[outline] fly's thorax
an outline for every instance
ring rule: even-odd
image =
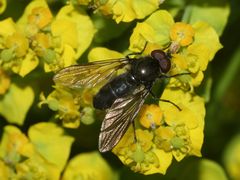
[[[149,83],[155,81],[159,76],[161,71],[160,70],[159,62],[151,57],[152,56],[145,56],[147,57],[142,57],[134,60],[132,64],[131,71],[131,73],[136,80],[142,83]]]

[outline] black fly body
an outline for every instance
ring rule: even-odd
[[[153,50],[150,56],[144,56],[131,59],[129,55],[125,58],[110,60],[99,61],[90,63],[83,65],[75,65],[67,67],[59,71],[54,77],[55,83],[72,88],[91,88],[103,82],[107,82],[105,84],[94,97],[93,102],[93,106],[97,109],[106,110],[106,115],[102,123],[99,138],[99,152],[105,152],[111,150],[120,140],[130,125],[134,120],[149,93],[151,93],[151,89],[156,79],[161,78],[168,78],[173,76],[166,76],[171,67],[171,62],[168,54],[161,50]],[[124,73],[119,75],[116,74],[117,70],[127,67],[129,66],[128,70]],[[168,102],[180,109],[177,105],[172,102],[167,100],[162,101]]]

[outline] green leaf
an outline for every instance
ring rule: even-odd
[[[64,135],[64,130],[53,123],[38,123],[30,128],[28,132],[28,135],[31,141],[34,145],[39,153],[50,162],[57,166],[61,170],[63,169],[66,163],[70,153],[72,142],[73,144],[74,138],[66,135]]]
[[[19,125],[21,125],[23,124],[27,113],[29,109],[33,102],[34,98],[34,93],[31,87],[29,86],[22,88],[24,87],[18,87],[17,85],[13,84],[11,84],[9,91],[1,98],[0,103],[0,114],[5,117],[8,122],[11,123],[15,123]]]
[[[196,22],[201,21],[207,22],[209,24],[216,30],[218,35],[220,36],[222,33],[227,23],[228,18],[230,11],[230,9],[228,5],[222,6],[204,6],[190,5],[189,7],[188,5],[184,13],[182,20],[188,23],[193,24]]]

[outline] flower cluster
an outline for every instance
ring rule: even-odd
[[[123,163],[134,171],[147,175],[157,173],[165,174],[174,159],[180,161],[188,155],[201,156],[201,149],[203,141],[204,120],[205,114],[204,99],[196,94],[195,90],[201,83],[204,77],[204,72],[218,50],[222,47],[217,34],[213,28],[205,22],[199,21],[190,24],[183,22],[174,22],[173,16],[167,11],[158,9],[163,1],[155,0],[146,0],[142,1],[134,0],[72,0],[57,9],[50,8],[46,0],[35,0],[28,3],[24,12],[16,22],[11,17],[0,21],[0,114],[10,123],[24,125],[25,119],[41,109],[36,110],[35,105],[41,107],[46,104],[55,115],[46,120],[60,119],[64,128],[78,128],[82,122],[86,125],[93,124],[96,118],[102,119],[104,112],[95,111],[92,105],[93,96],[98,92],[101,85],[90,89],[72,89],[55,84],[51,90],[52,74],[65,67],[76,64],[78,60],[85,63],[87,58],[89,62],[107,59],[116,59],[125,57],[129,52],[143,52],[143,56],[151,54],[152,50],[159,49],[164,50],[171,60],[171,70],[160,80],[165,86],[157,104],[144,104],[135,120],[136,130],[131,125],[126,133],[117,145],[112,151]],[[11,125],[4,127],[0,147],[0,179],[60,179],[90,179],[118,179],[117,175],[104,160],[98,152],[84,153],[76,156],[67,163],[74,137],[65,134],[66,130],[53,123],[45,122],[31,125],[26,134],[16,127]],[[106,18],[111,18],[116,27],[116,34],[120,36],[130,23],[137,22],[130,37],[130,44],[127,51],[124,42],[119,42],[123,54],[100,46],[105,45],[111,46],[113,42],[97,42],[98,27],[106,25],[108,29]],[[0,14],[5,12],[7,0],[0,0]],[[119,69],[115,74],[120,74],[126,69]],[[119,37],[125,42],[126,38]],[[90,44],[93,48],[88,51]],[[117,31],[120,26],[121,32]],[[107,81],[103,80],[102,85]],[[47,76],[48,80],[43,79]],[[50,93],[45,96],[46,92]],[[31,113],[27,114],[30,109]]]
[[[13,126],[5,126],[2,140],[0,146],[0,178],[3,179],[59,179],[61,171],[62,171],[65,165],[70,152],[70,147],[73,141],[72,137],[63,135],[63,130],[52,123],[40,123],[31,127],[28,132],[29,138],[24,134],[17,128]],[[61,151],[56,151],[56,147],[61,148]],[[48,132],[50,128],[52,131]]]
[[[77,1],[78,0],[74,1],[73,0],[73,4],[83,5],[87,5],[88,7],[100,12],[104,15],[107,16],[111,16],[117,23],[124,22],[130,22],[136,19],[142,19],[144,18],[156,10],[157,10],[161,2],[162,1],[156,0],[150,0],[142,1],[134,0],[130,1],[122,0],[115,1],[117,0],[95,0],[91,1],[87,0],[83,0]]]
[[[3,40],[0,45],[1,67],[4,71],[11,71],[20,75],[25,76],[38,66],[39,63],[43,64],[45,72],[55,71],[67,66],[74,64],[76,61],[87,48],[89,46],[94,34],[95,30],[91,21],[87,15],[77,13],[72,6],[64,6],[58,13],[54,19],[53,16],[47,4],[44,0],[36,0],[29,4],[21,18],[20,18],[16,24],[11,18],[9,18],[0,22],[1,27],[6,27],[1,29],[0,36]],[[85,27],[89,31],[84,31]],[[84,42],[82,40],[84,36]]]
[[[216,33],[213,28],[203,22],[198,22],[193,25],[181,22],[175,22],[167,11],[157,11],[143,22],[137,24],[130,39],[130,50],[135,51],[140,51],[147,42],[145,53],[149,54],[154,49],[165,49],[166,53],[170,53],[172,66],[167,76],[172,77],[167,84],[159,101],[159,105],[145,105],[142,109],[137,121],[136,131],[137,143],[134,143],[133,130],[131,127],[113,151],[120,159],[125,164],[135,171],[145,174],[161,173],[164,174],[174,158],[178,161],[182,160],[186,156],[192,155],[197,156],[201,156],[201,148],[203,141],[204,118],[205,114],[204,99],[195,94],[194,90],[201,82],[203,78],[203,72],[207,67],[209,61],[211,61],[214,55],[221,47]],[[171,102],[164,102],[165,99]]]
[[[3,95],[7,92],[11,92],[10,86],[12,74],[17,74],[24,77],[38,67],[43,68],[46,73],[51,71],[55,72],[62,68],[76,63],[77,60],[89,46],[93,38],[95,31],[93,24],[89,16],[85,13],[79,13],[70,5],[63,6],[54,18],[54,16],[45,0],[35,0],[28,4],[23,15],[20,17],[16,23],[10,18],[0,21],[1,30],[0,31],[0,75],[0,94]],[[74,104],[70,107],[75,107],[68,111],[62,109],[59,117],[64,119],[64,122],[71,122],[71,119],[77,119],[72,123],[76,124],[80,114],[79,107]],[[17,121],[18,124],[22,124],[24,120],[20,119],[17,120],[12,117],[8,117],[8,109],[4,108],[1,113],[10,121]],[[58,93],[59,99],[63,99],[66,97],[66,93]],[[20,114],[25,117],[27,111],[21,111]],[[32,102],[32,97],[31,97],[27,109],[28,110]],[[12,101],[12,99],[6,99],[7,95],[3,98],[7,101]],[[5,105],[10,103],[8,102],[2,104]],[[61,103],[56,105],[61,107]],[[22,96],[17,98],[19,101]],[[54,106],[51,101],[51,107]],[[66,126],[74,126],[69,124]],[[46,104],[49,101],[45,101]],[[68,99],[69,102],[72,101]]]

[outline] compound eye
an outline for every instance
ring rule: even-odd
[[[167,58],[165,59],[161,59],[160,62],[160,68],[163,73],[167,73],[170,69],[171,67],[171,63],[169,59]]]
[[[167,55],[164,51],[160,50],[155,50],[151,52],[151,54],[152,58],[156,59],[159,63],[161,71],[161,72],[166,73],[170,70],[171,66],[171,62]]]

